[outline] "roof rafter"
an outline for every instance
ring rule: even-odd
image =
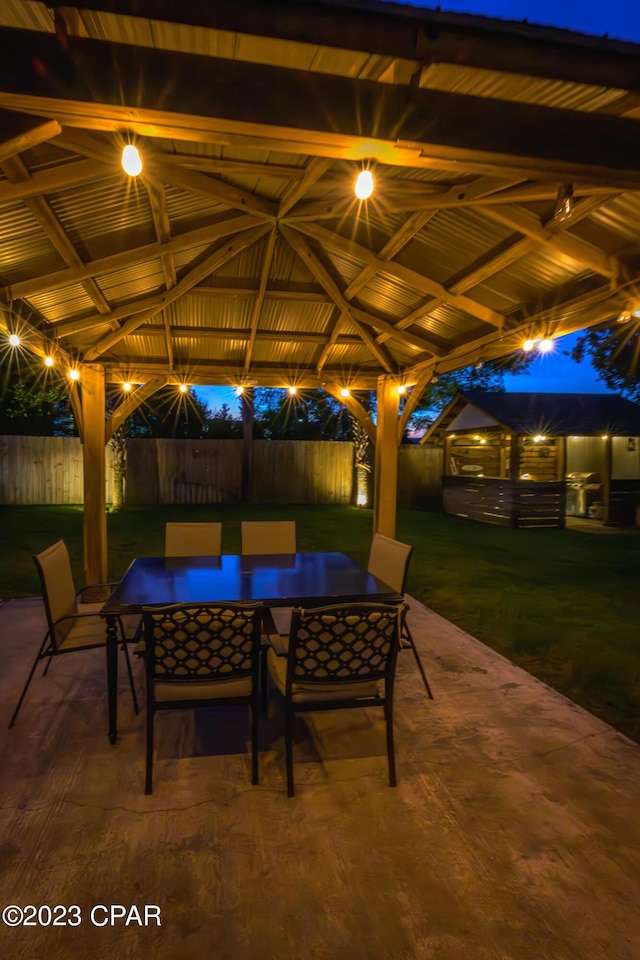
[[[248,372],[250,367],[252,354],[263,306],[265,292],[277,239],[277,230],[273,228],[268,237],[260,274],[258,294],[254,303],[250,323],[250,334],[246,349],[244,363],[244,374]]]

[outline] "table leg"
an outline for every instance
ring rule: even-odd
[[[109,738],[111,744],[117,743],[117,693],[118,671],[118,645],[119,635],[117,618],[113,616],[107,616],[106,641],[107,690],[108,694]]]

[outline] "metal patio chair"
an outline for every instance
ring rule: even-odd
[[[39,662],[46,660],[45,676],[55,656],[106,646],[106,624],[99,614],[104,602],[81,603],[80,598],[90,590],[109,591],[118,584],[113,583],[88,585],[76,593],[68,550],[62,539],[33,558],[38,571],[41,583],[48,628],[33,664],[8,727],[13,727]],[[140,617],[129,616],[118,618],[122,649],[125,654],[135,713],[139,713],[127,643],[137,640],[136,633],[140,623]]]

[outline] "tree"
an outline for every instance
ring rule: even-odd
[[[221,407],[213,411],[208,420],[205,434],[208,439],[237,439],[241,438],[242,432],[242,421],[234,419],[230,407],[224,402]]]
[[[74,423],[66,387],[58,378],[46,372],[39,372],[28,366],[15,366],[5,360],[1,367],[2,381],[0,388],[0,434],[43,436],[65,436],[74,434]]]
[[[257,388],[254,392],[255,419],[259,433],[266,439],[329,440],[351,440],[351,423],[345,407],[323,390],[303,390],[292,396],[285,390],[270,388]]]
[[[618,392],[636,402],[640,402],[640,319],[634,317],[630,323],[621,325],[613,320],[601,326],[586,330],[579,338],[571,354],[576,361],[580,362],[588,357],[601,380],[612,390]]]
[[[149,437],[200,439],[207,436],[210,414],[208,406],[199,399],[192,387],[185,393],[180,393],[175,385],[170,385],[160,389],[143,404],[134,411],[124,424],[125,435],[132,438]],[[121,401],[121,389],[115,385],[110,385],[107,394],[107,410],[111,409]]]

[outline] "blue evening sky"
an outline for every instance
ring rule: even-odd
[[[598,36],[608,35],[610,38],[640,42],[640,0],[533,0],[446,0],[440,3],[440,10],[520,21],[525,19],[532,24],[557,27]],[[556,340],[554,352],[537,358],[531,366],[529,374],[505,377],[507,390],[515,391],[566,392],[607,392],[607,388],[598,378],[589,362],[575,363],[567,354],[576,342],[577,334]],[[199,396],[214,410],[226,402],[237,415],[238,406],[234,390],[226,387],[205,387],[197,390]],[[405,4],[434,9],[437,4],[418,0],[404,0]]]

